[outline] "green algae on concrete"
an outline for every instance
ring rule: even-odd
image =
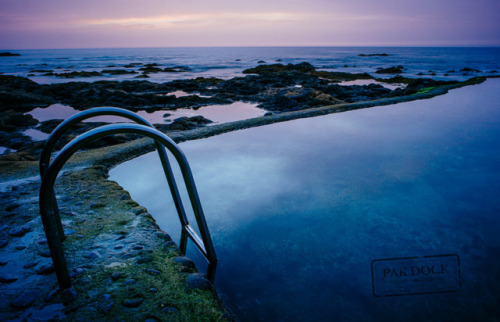
[[[37,207],[39,179],[11,181],[3,190],[9,192],[2,195],[2,199],[19,203],[15,213],[6,211],[8,203],[2,203],[1,235],[6,235],[6,228],[27,225],[31,229],[24,239],[27,247],[20,251],[13,251],[20,242],[20,237],[9,237],[7,246],[0,249],[2,258],[11,258],[6,267],[20,266],[22,274],[17,274],[15,283],[0,283],[2,305],[0,315],[5,320],[28,318],[34,312],[43,311],[49,306],[59,305],[54,314],[71,321],[84,320],[113,320],[120,321],[154,319],[158,321],[169,320],[189,321],[194,320],[216,321],[233,319],[221,303],[212,285],[207,281],[208,288],[192,290],[187,282],[189,275],[198,273],[194,267],[184,267],[173,260],[182,255],[169,236],[158,227],[146,208],[139,206],[117,183],[107,180],[107,167],[88,165],[65,170],[56,182],[55,188],[66,238],[63,245],[76,297],[73,301],[68,301],[64,293],[57,292],[57,283],[54,273],[43,275],[35,274],[40,266],[51,263]],[[37,296],[31,305],[23,309],[9,306],[10,302],[22,293],[29,284],[30,291]],[[22,270],[22,266],[30,266],[34,263],[32,268]],[[22,198],[16,200],[9,197],[18,195]],[[19,255],[14,259],[13,253]],[[10,191],[19,193],[14,195]]]

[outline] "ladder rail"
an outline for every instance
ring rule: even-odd
[[[52,203],[53,189],[58,173],[71,156],[83,147],[96,140],[109,135],[122,133],[129,134],[136,134],[152,138],[158,144],[170,151],[179,165],[201,236],[201,239],[188,223],[183,225],[183,229],[193,241],[208,262],[209,266],[207,276],[212,281],[214,277],[217,259],[202,207],[191,170],[184,154],[172,139],[154,128],[138,124],[111,124],[96,128],[86,132],[70,142],[58,153],[43,173],[39,202],[41,216],[60,288],[69,288],[71,284],[62,245],[63,231],[58,227],[62,226],[60,216],[57,215]]]
[[[99,107],[86,110],[78,113],[70,117],[58,125],[49,136],[45,143],[40,156],[40,161],[39,165],[41,178],[51,162],[51,155],[55,148],[58,139],[69,129],[74,125],[86,119],[98,116],[119,116],[133,121],[140,124],[154,128],[154,126],[145,119],[137,114],[125,109],[113,107]],[[159,143],[155,141],[156,148],[172,195],[178,216],[182,226],[188,224],[187,218],[177,186],[169,160],[164,147]],[[58,210],[57,201],[53,192],[52,200],[54,211],[54,216],[60,217]],[[57,222],[59,227],[61,238],[64,239],[63,229],[59,219]],[[184,253],[186,249],[181,249]]]

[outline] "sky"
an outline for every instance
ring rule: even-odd
[[[117,47],[187,47],[222,46],[500,46],[500,0],[269,0],[77,0],[0,0],[0,49],[106,48]]]

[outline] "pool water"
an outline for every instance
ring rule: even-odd
[[[438,320],[489,319],[500,316],[500,197],[500,79],[491,79],[482,84],[454,90],[446,95],[429,99],[292,121],[239,131],[180,144],[191,165],[219,260],[215,285],[226,305],[244,321],[335,320],[343,321],[410,320],[434,319]],[[371,264],[373,260],[442,255],[458,255],[460,272],[459,289],[453,292],[379,297],[374,296]],[[117,181],[155,217],[160,226],[178,241],[180,228],[157,155],[152,153],[120,165],[111,171],[111,179]],[[188,252],[203,272],[203,260],[192,246]]]

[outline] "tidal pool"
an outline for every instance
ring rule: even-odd
[[[220,105],[213,105],[203,106],[195,109],[185,108],[181,108],[174,110],[164,110],[149,112],[143,110],[136,112],[149,122],[153,124],[157,123],[161,124],[166,123],[170,123],[175,119],[181,117],[190,117],[200,115],[216,123],[230,122],[264,115],[266,111],[257,107],[258,104],[237,101],[230,104]],[[79,111],[70,106],[59,104],[54,104],[45,108],[37,108],[28,113],[41,122],[54,119],[66,119],[73,115],[78,113]],[[113,116],[97,116],[84,121],[89,122],[110,122],[108,123],[124,122],[124,118]],[[183,91],[177,91],[169,94],[174,94],[179,97],[184,96]]]
[[[490,320],[500,315],[500,197],[500,79],[491,79],[482,84],[454,90],[446,95],[429,99],[292,121],[244,130],[180,144],[191,165],[219,260],[215,285],[225,303],[244,321],[267,320],[277,321],[304,320],[374,321],[380,320]],[[397,276],[386,276],[394,279],[394,296],[375,296],[371,262],[375,260],[452,254],[459,260],[455,290],[446,292],[437,285],[429,294],[398,295]],[[180,227],[157,155],[152,153],[120,165],[111,171],[111,179],[117,181],[155,217],[160,226],[179,242]],[[192,246],[187,255],[195,260],[202,272],[204,262]]]

